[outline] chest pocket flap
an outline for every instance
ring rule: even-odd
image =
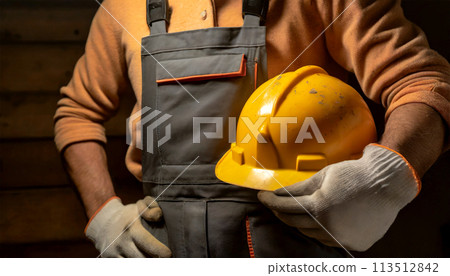
[[[246,75],[246,60],[244,54],[228,54],[224,55],[217,55],[193,58],[181,59],[162,61],[156,65],[156,82],[159,84],[166,84],[180,82],[188,82],[222,78],[239,77]]]

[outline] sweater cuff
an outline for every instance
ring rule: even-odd
[[[436,92],[432,91],[420,91],[416,92],[410,93],[403,96],[394,102],[392,102],[386,112],[385,119],[386,121],[394,109],[403,105],[411,103],[420,103],[425,104],[432,108],[439,113],[444,122],[446,129],[446,136],[444,147],[444,151],[450,147],[450,137],[449,133],[450,129],[450,102],[442,95]]]
[[[105,134],[105,129],[101,124],[89,121],[85,119],[70,117],[66,117],[58,120],[55,124],[55,142],[58,150],[61,152],[69,145],[74,143],[86,141],[98,141],[102,143],[106,143],[107,141]]]

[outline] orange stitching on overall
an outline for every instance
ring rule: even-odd
[[[255,62],[255,68],[254,72],[255,76],[255,84],[254,88],[256,91],[257,87],[257,70],[258,64],[259,63]]]
[[[246,222],[247,240],[249,250],[250,258],[255,258],[255,256],[253,246],[251,234],[250,229],[250,224],[248,216],[246,218]]]

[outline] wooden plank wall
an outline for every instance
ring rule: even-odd
[[[79,198],[63,169],[60,158],[53,141],[53,124],[52,120],[59,95],[59,88],[69,82],[75,63],[84,51],[84,45],[92,18],[99,5],[93,0],[15,0],[0,2],[0,70],[0,239],[0,256],[21,257],[41,256],[46,257],[69,257],[96,256],[96,249],[84,238],[83,230],[87,221]],[[141,197],[140,184],[129,174],[124,165],[126,146],[124,139],[126,116],[130,113],[133,102],[132,98],[124,99],[117,116],[106,124],[109,142],[107,148],[111,172],[116,185],[116,189],[126,203]]]
[[[77,59],[82,55],[91,20],[99,5],[93,0],[1,0],[0,5],[0,213],[0,257],[83,257],[96,256],[96,250],[85,239],[82,232],[86,222],[82,206],[75,190],[65,174],[53,142],[53,126],[52,121],[59,88],[68,82]],[[398,220],[383,240],[361,256],[405,256],[450,256],[450,244],[448,232],[450,227],[450,188],[448,184],[449,155],[447,154],[434,166],[424,178],[424,189],[420,197],[401,212]],[[125,99],[117,116],[106,125],[109,142],[107,146],[110,169],[118,192],[125,202],[131,202],[141,196],[140,186],[126,170],[123,162],[126,149],[124,138],[125,119],[133,103],[133,99]],[[450,12],[449,1],[423,0],[404,1],[406,15],[422,27],[428,35],[431,46],[450,59],[450,36],[450,25],[446,19]],[[382,116],[377,116],[378,122],[382,122]]]

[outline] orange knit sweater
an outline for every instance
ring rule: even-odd
[[[348,0],[271,0],[266,24],[267,31],[268,72],[270,78],[280,73],[289,65],[288,72],[305,65],[318,65],[334,76],[346,80],[347,70],[355,73],[365,94],[371,99],[382,104],[387,109],[386,118],[396,107],[409,103],[423,103],[435,109],[449,125],[450,121],[450,66],[444,58],[429,48],[425,35],[421,30],[404,17],[399,0],[356,1]],[[137,100],[135,111],[141,106],[141,38],[150,34],[146,22],[146,0],[106,0],[98,11],[92,23],[84,54],[77,62],[71,82],[60,90],[63,97],[59,102],[55,117],[55,139],[58,149],[62,150],[71,143],[92,140],[106,142],[102,123],[110,118],[118,108],[120,96],[132,97],[133,91]],[[169,0],[171,15],[168,32],[172,32],[213,27],[233,27],[242,25],[241,7],[242,0]],[[127,167],[137,178],[141,179],[141,152],[135,148],[129,148],[126,159]]]

